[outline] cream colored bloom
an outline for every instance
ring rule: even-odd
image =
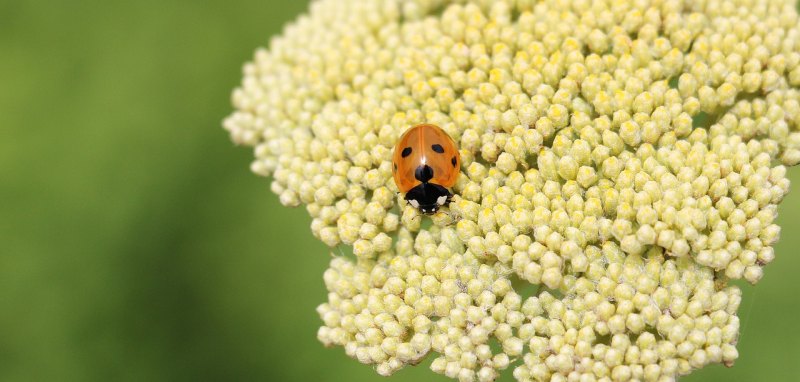
[[[386,375],[433,356],[432,371],[463,381],[492,381],[506,368],[520,381],[668,381],[711,363],[733,364],[737,356],[739,288],[726,285],[731,279],[760,280],[780,231],[775,222],[777,207],[790,188],[785,168],[800,163],[800,26],[793,1],[658,0],[634,1],[564,1],[320,0],[245,66],[243,83],[232,95],[236,110],[224,123],[234,142],[256,148],[252,171],[272,178],[272,188],[285,206],[304,206],[312,217],[311,232],[328,246],[350,246],[357,259],[336,257],[324,275],[329,300],[317,308],[323,324],[317,335],[325,345],[339,345],[350,356]],[[402,200],[392,180],[390,156],[396,140],[406,128],[422,122],[438,124],[459,143],[463,165],[449,212],[431,217],[433,224]]]

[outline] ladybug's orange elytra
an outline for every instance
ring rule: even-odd
[[[392,167],[394,179],[400,191],[406,193],[405,199],[413,206],[428,214],[434,213],[451,199],[452,195],[447,189],[455,184],[460,171],[460,156],[456,145],[450,136],[437,126],[430,124],[421,124],[411,128],[404,133],[399,140],[394,150]]]

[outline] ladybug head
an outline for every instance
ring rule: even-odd
[[[405,198],[407,202],[424,214],[428,215],[433,214],[438,211],[440,207],[448,203],[452,195],[447,189],[439,185],[430,183],[421,183],[413,188],[406,194]]]

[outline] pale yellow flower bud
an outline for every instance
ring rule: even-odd
[[[222,123],[234,142],[254,147],[253,173],[272,177],[271,188],[284,206],[304,206],[311,217],[312,235],[330,247],[347,246],[356,260],[335,255],[323,278],[330,295],[318,309],[323,325],[316,334],[324,346],[341,345],[347,355],[387,375],[437,352],[431,370],[460,381],[493,381],[509,366],[518,380],[588,381],[671,380],[712,363],[733,364],[737,356],[739,288],[723,286],[729,278],[758,282],[775,256],[777,206],[790,190],[786,167],[800,163],[800,54],[791,50],[799,36],[795,8],[727,2],[694,8],[672,0],[663,3],[487,1],[444,2],[437,0],[380,1],[322,0],[244,66],[242,85],[231,96],[236,111]],[[408,204],[393,182],[392,148],[403,131],[420,122],[440,125],[457,143],[462,163],[450,203],[430,217]],[[536,296],[521,298],[528,283],[543,289]]]

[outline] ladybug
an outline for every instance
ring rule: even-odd
[[[447,204],[453,196],[448,189],[454,185],[459,175],[460,161],[460,156],[456,145],[452,138],[439,127],[431,124],[419,124],[406,131],[401,137],[395,148],[393,156],[393,176],[398,189],[402,192],[406,193],[405,200],[424,214],[433,214],[442,206]]]

